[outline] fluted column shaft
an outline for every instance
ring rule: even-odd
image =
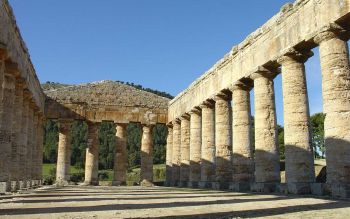
[[[59,132],[58,153],[57,161],[56,178],[56,184],[62,186],[67,185],[70,180],[70,172],[71,150],[71,134],[70,136],[72,121],[60,120],[59,123]]]
[[[98,136],[99,130],[99,125],[98,123],[94,123],[88,122],[88,136],[86,153],[85,172],[85,179],[84,184],[89,185],[98,185],[99,183],[98,173],[99,153],[99,140]]]
[[[1,89],[0,110],[0,147],[1,151],[0,166],[0,194],[5,192],[10,191],[11,187],[10,177],[11,163],[12,137],[12,129],[13,109],[15,93],[15,77],[7,72],[5,68]]]
[[[29,96],[27,92],[25,92],[23,97],[22,114],[21,135],[22,143],[23,147],[20,154],[20,159],[19,164],[21,169],[20,182],[20,189],[26,188],[27,187],[27,183],[30,178],[29,177],[29,173],[28,175],[27,170],[30,160],[28,160],[28,156],[27,155],[30,151],[28,143],[28,125],[29,105]]]
[[[221,94],[216,96],[215,101],[215,133],[216,155],[216,178],[215,180],[218,184],[214,187],[219,188],[225,188],[229,186],[229,184],[232,180],[232,137],[230,113],[231,109],[229,98],[226,94]]]
[[[181,154],[181,128],[180,121],[176,120],[174,120],[173,125],[173,141],[172,160],[172,185],[174,186],[178,186],[180,181],[180,173],[181,157],[180,152]]]
[[[37,169],[38,174],[37,176],[39,181],[39,185],[42,185],[43,179],[42,173],[43,169],[43,151],[44,133],[44,118],[42,115],[39,117],[38,126],[38,160]]]
[[[200,182],[201,178],[200,174],[201,172],[201,144],[202,146],[201,137],[201,111],[197,109],[190,112],[190,173],[189,177],[190,187],[198,187],[198,183]]]
[[[284,114],[284,133],[285,155],[285,160],[286,180],[289,192],[298,194],[303,193],[311,193],[310,183],[314,181],[315,177],[311,133],[309,107],[304,63],[307,59],[307,56],[303,57],[302,54],[298,54],[295,51],[294,54],[290,54],[282,57],[278,60],[282,67],[282,84],[283,92]]]
[[[38,149],[39,151],[38,144],[38,138],[37,134],[38,126],[38,109],[35,108],[33,103],[33,110],[34,114],[33,119],[32,140],[33,142],[32,161],[32,185],[33,187],[37,187],[39,183],[38,178],[37,166],[38,164]]]
[[[186,187],[189,181],[189,175],[190,155],[190,124],[189,117],[190,116],[186,115],[181,118],[181,151],[180,155],[181,159],[180,172],[180,186],[182,186]]]
[[[14,110],[14,116],[12,126],[12,136],[13,142],[12,140],[11,161],[12,161],[11,168],[11,173],[12,191],[16,191],[19,187],[19,181],[23,172],[20,171],[20,160],[23,159],[23,147],[24,147],[22,139],[21,130],[23,115],[22,117],[22,113],[23,107],[22,109],[23,99],[23,84],[21,83],[16,83],[15,91]]]
[[[215,118],[214,105],[211,103],[208,103],[201,105],[202,113],[202,138],[201,161],[201,183],[200,187],[205,188],[211,188],[211,183],[215,181]]]
[[[325,144],[326,148],[327,174],[327,182],[332,184],[332,190],[333,196],[349,197],[350,195],[347,191],[349,190],[350,178],[350,122],[350,77],[349,52],[347,42],[343,40],[336,34],[338,30],[335,28],[320,33],[316,40],[319,45],[320,59],[322,74],[322,85],[323,107],[323,111],[326,115],[324,123]]]
[[[242,183],[249,185],[249,182],[252,182],[254,178],[254,167],[253,150],[251,140],[251,120],[250,103],[250,99],[249,88],[242,85],[237,85],[233,87],[232,92],[232,134],[233,138],[232,142],[233,154],[233,182],[237,184]],[[238,191],[244,188],[237,188]]]
[[[141,186],[152,186],[153,184],[153,139],[152,132],[153,126],[151,125],[143,125],[142,129],[143,133],[142,132],[141,149],[141,167],[140,178]]]
[[[34,144],[33,140],[34,116],[34,111],[32,107],[32,99],[29,99],[28,109],[27,124],[27,152],[26,161],[27,167],[26,165],[27,183],[27,187],[32,187],[33,171],[34,173],[33,167],[34,169],[34,164],[32,159]]]
[[[171,186],[172,182],[172,165],[173,167],[172,160],[173,140],[173,129],[172,125],[168,125],[167,146],[166,144],[166,178],[165,182],[166,186]]]
[[[276,187],[275,183],[280,183],[280,176],[279,153],[277,133],[277,125],[275,107],[275,100],[273,79],[256,73],[254,80],[255,110],[255,181],[259,186],[258,190],[267,191],[274,191]],[[268,183],[273,183],[269,185]]]
[[[113,185],[126,185],[127,162],[127,144],[126,133],[127,124],[116,124],[116,146],[115,150],[114,167],[114,178],[112,184]]]

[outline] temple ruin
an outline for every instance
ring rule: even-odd
[[[349,53],[347,42],[350,37],[350,0],[298,0],[282,7],[281,11],[230,51],[210,69],[172,100],[126,86],[117,82],[105,81],[61,88],[44,92],[41,87],[27,49],[16,24],[11,7],[6,0],[1,0],[0,17],[0,193],[35,187],[42,185],[42,160],[44,125],[47,119],[57,120],[59,124],[59,138],[56,181],[60,187],[69,183],[70,141],[69,131],[73,120],[85,120],[88,125],[88,145],[86,153],[85,185],[98,185],[98,126],[103,120],[116,123],[116,149],[113,185],[124,185],[126,173],[126,125],[131,122],[142,123],[141,168],[141,185],[147,186],[152,185],[152,126],[158,123],[168,125],[166,156],[166,186],[221,189],[243,192],[274,192],[321,195],[329,193],[334,197],[350,197],[350,77]],[[304,65],[312,55],[311,49],[319,47],[322,78],[323,111],[326,115],[324,127],[325,133],[327,171],[327,183],[315,183],[313,150],[311,142],[310,117]],[[281,183],[274,86],[274,78],[282,73],[286,158],[286,183]],[[252,139],[251,110],[255,112],[255,139]],[[254,91],[254,109],[250,109],[250,91]]]

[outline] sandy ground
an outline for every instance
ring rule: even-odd
[[[350,218],[350,200],[334,200],[311,197],[289,196],[290,197],[268,194],[237,193],[208,190],[182,189],[158,187],[147,188],[135,187],[85,187],[73,186],[58,189],[47,187],[19,194],[0,196],[0,218],[105,218],[304,218]]]

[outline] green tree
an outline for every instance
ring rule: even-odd
[[[72,126],[71,133],[72,138],[71,139],[71,145],[72,149],[71,158],[71,165],[74,165],[78,167],[83,168],[84,167],[87,143],[87,125],[85,122],[81,121],[75,121]]]
[[[113,123],[109,122],[102,122],[100,127],[99,134],[99,144],[100,142],[99,149],[99,169],[113,169],[114,157],[115,148],[116,144],[115,139],[115,126]]]
[[[311,119],[312,135],[312,143],[314,151],[315,157],[315,158],[319,157],[323,158],[325,157],[325,153],[324,134],[324,124],[325,114],[321,113],[317,113],[313,115],[312,115],[310,121]]]
[[[280,125],[277,125],[278,138],[279,150],[280,155],[280,159],[283,160],[285,159],[285,153],[284,136],[284,127]]]
[[[52,120],[48,120],[45,127],[44,141],[43,154],[43,162],[46,163],[55,163],[57,159],[58,138],[58,123]]]

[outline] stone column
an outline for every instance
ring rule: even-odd
[[[118,124],[120,123],[116,124],[116,146],[115,150],[114,167],[114,178],[111,185],[115,186],[126,185],[127,162],[127,141],[126,137],[127,131],[126,132],[127,124]]]
[[[140,185],[143,186],[153,186],[153,141],[152,130],[153,126],[151,125],[143,125],[142,129],[143,131],[141,143],[141,164],[140,181]]]
[[[233,152],[233,190],[239,192],[246,191],[250,191],[250,184],[254,179],[254,164],[253,149],[251,141],[251,123],[250,100],[250,93],[249,95],[250,88],[242,83],[236,85],[231,89],[232,93],[232,134],[233,138],[232,142]]]
[[[33,106],[32,104],[34,114],[33,119],[32,138],[33,145],[32,156],[32,178],[32,185],[33,187],[37,187],[39,184],[37,177],[38,178],[37,166],[38,162],[38,138],[37,134],[38,122],[38,110],[34,103]]]
[[[173,127],[171,123],[167,125],[168,129],[167,141],[166,150],[166,176],[165,185],[167,186],[171,186],[172,182],[172,165],[173,167],[172,160],[173,140]]]
[[[323,111],[326,115],[324,124],[327,170],[327,183],[331,185],[332,195],[338,197],[350,197],[350,110],[350,77],[349,52],[347,43],[340,35],[342,28],[332,24],[331,26],[326,28],[316,37],[315,41],[320,45],[319,49],[320,53],[320,59],[322,74]]]
[[[27,172],[27,168],[29,164],[30,160],[28,160],[28,156],[27,155],[30,151],[28,143],[28,124],[29,106],[30,96],[28,91],[24,89],[24,93],[22,107],[22,115],[21,134],[21,138],[22,142],[21,143],[22,147],[20,151],[20,157],[19,164],[21,173],[20,178],[20,189],[28,188],[27,187],[27,183],[29,180],[29,175]]]
[[[202,188],[212,188],[212,184],[215,180],[215,122],[214,101],[208,101],[201,105],[202,117],[202,138],[201,161],[201,181],[199,186]]]
[[[97,123],[88,122],[88,137],[86,153],[85,172],[85,178],[84,185],[95,185],[95,186],[99,185],[98,171],[98,167],[99,145],[99,140],[98,136],[99,130],[99,124]]]
[[[11,180],[11,190],[14,191],[18,190],[20,187],[19,183],[20,179],[20,178],[23,173],[20,169],[20,159],[23,159],[23,153],[22,151],[24,146],[23,143],[22,139],[21,130],[23,115],[22,117],[23,91],[23,84],[18,82],[19,83],[16,83],[15,91],[14,108],[14,117],[12,123],[12,139],[13,139],[12,143],[11,158],[12,163],[11,164],[10,176]]]
[[[311,134],[309,107],[304,64],[311,54],[305,55],[294,50],[289,52],[277,60],[282,67],[282,81],[284,110],[284,130],[285,158],[286,181],[288,188],[288,192],[296,194],[307,194],[311,192],[310,182],[312,184],[315,180],[314,164]]]
[[[231,118],[230,120],[231,113],[230,98],[227,94],[220,92],[215,98],[215,132],[216,154],[216,176],[214,188],[219,189],[228,189],[230,182],[232,182],[232,144]]]
[[[173,122],[173,141],[172,160],[172,186],[179,186],[180,182],[180,175],[181,155],[181,130],[180,120],[176,119]]]
[[[188,185],[189,179],[189,175],[190,155],[190,126],[189,115],[186,114],[181,117],[181,144],[180,155],[181,159],[180,172],[180,187],[187,187]]]
[[[42,174],[43,168],[43,151],[44,133],[44,129],[45,119],[42,113],[39,115],[38,128],[38,159],[37,170],[38,174],[39,186],[41,186],[43,182],[43,178]]]
[[[70,136],[72,121],[70,120],[59,120],[59,132],[58,153],[57,161],[56,180],[56,184],[59,186],[67,186],[70,180],[70,172],[71,150],[71,134]]]
[[[202,144],[201,139],[201,111],[197,109],[195,109],[190,112],[190,166],[189,185],[187,186],[197,188],[199,183],[201,179],[201,174],[200,176],[201,170],[201,148]]]
[[[1,90],[2,96],[1,94],[0,107],[0,147],[1,151],[0,166],[0,194],[10,191],[11,187],[10,177],[11,163],[12,138],[12,123],[14,108],[13,109],[14,104],[15,90],[15,77],[11,74],[5,69],[5,73],[2,84]]]
[[[255,179],[256,183],[253,190],[265,192],[273,192],[277,190],[278,185],[280,182],[280,168],[277,127],[275,107],[275,99],[273,78],[262,74],[265,72],[259,72],[253,75],[254,82],[255,108]]]
[[[27,188],[28,188],[32,187],[33,171],[34,165],[33,167],[33,162],[32,157],[34,144],[33,146],[33,137],[34,115],[34,111],[32,107],[32,100],[30,96],[29,98],[28,107],[27,126],[27,145],[26,164],[26,168]]]

